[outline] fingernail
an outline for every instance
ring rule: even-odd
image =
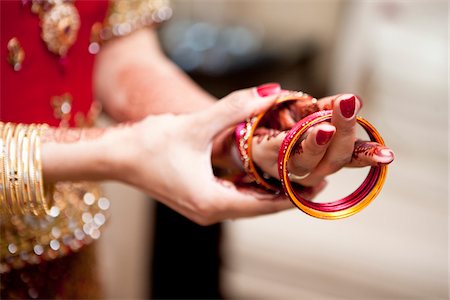
[[[354,114],[355,113],[356,99],[354,95],[350,95],[346,98],[341,100],[340,103],[340,110],[343,117],[347,118],[351,118]]]
[[[321,130],[318,130],[316,137],[316,143],[319,145],[324,145],[328,143],[331,139],[334,133],[334,131],[328,131],[320,129]]]
[[[261,97],[265,97],[276,94],[280,93],[281,89],[281,88],[280,84],[276,83],[268,83],[266,84],[265,84],[258,86],[256,90],[259,96]]]
[[[394,159],[395,156],[393,151],[389,149],[385,148],[381,149],[376,149],[379,151],[375,151],[375,155],[379,158],[377,159],[379,163],[380,164],[387,164],[391,163]]]

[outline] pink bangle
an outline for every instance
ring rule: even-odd
[[[289,132],[282,144],[279,153],[278,163],[279,169],[278,169],[281,182],[286,194],[297,207],[304,212],[314,217],[325,219],[338,219],[350,216],[358,212],[368,205],[380,192],[385,181],[387,170],[387,166],[372,166],[366,178],[360,186],[351,194],[339,200],[325,203],[316,203],[307,200],[302,197],[295,191],[289,178],[289,173],[287,167],[287,163],[294,147],[302,135],[310,128],[322,122],[327,122],[331,121],[332,110],[327,110],[314,113],[306,117],[296,124]],[[357,121],[365,130],[369,136],[370,140],[378,143],[384,145],[383,139],[373,126],[367,121],[361,117],[357,117]]]
[[[247,175],[249,180],[255,182],[262,187],[269,191],[278,193],[283,189],[279,180],[274,178],[270,178],[263,173],[256,165],[253,160],[252,153],[252,143],[255,130],[259,127],[260,122],[267,113],[271,111],[271,108],[269,110],[258,115],[248,119],[244,122],[239,124],[235,129],[235,138],[238,151],[244,170]],[[311,106],[314,106],[318,100],[307,94],[302,92],[296,92],[283,90],[280,96],[276,101],[272,109],[276,108],[280,104],[289,101],[311,101]]]

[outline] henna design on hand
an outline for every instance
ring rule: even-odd
[[[271,129],[263,127],[260,127],[255,130],[254,135],[256,137],[258,137],[257,142],[258,144],[262,142],[266,137],[267,139],[268,142],[271,138],[274,138],[278,136],[281,132],[281,131],[275,129]]]
[[[41,138],[41,143],[48,143],[52,142],[59,143],[73,143],[84,140],[91,140],[95,139],[99,137],[105,133],[107,129],[105,128],[48,128],[44,133]]]
[[[52,142],[59,143],[74,143],[80,141],[87,141],[96,139],[103,135],[108,131],[120,128],[131,127],[135,122],[123,122],[113,127],[103,128],[98,127],[86,128],[82,128],[50,127],[45,130],[41,138],[41,143],[48,143]]]
[[[394,155],[392,151],[387,147],[374,142],[358,140],[355,143],[354,152],[353,150],[351,165],[368,165],[383,164],[390,163],[394,159]]]

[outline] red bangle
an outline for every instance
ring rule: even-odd
[[[277,179],[266,176],[256,165],[253,160],[252,153],[252,143],[255,130],[257,129],[261,121],[267,113],[271,111],[271,108],[269,110],[258,115],[248,119],[244,122],[239,124],[235,129],[235,134],[236,144],[238,151],[244,170],[249,178],[249,180],[254,182],[266,189],[273,192],[280,192],[283,188],[279,180]],[[310,101],[313,106],[318,100],[307,94],[302,92],[283,91],[279,98],[276,101],[272,109],[276,108],[280,104],[289,101]]]
[[[302,211],[314,217],[325,219],[338,219],[350,216],[358,212],[368,205],[380,192],[385,181],[387,170],[387,166],[372,166],[366,178],[360,186],[351,194],[339,200],[325,203],[317,203],[304,199],[296,192],[291,183],[288,176],[287,162],[295,145],[302,135],[310,128],[322,122],[327,122],[331,121],[332,110],[315,112],[300,121],[289,131],[280,148],[278,162],[280,179],[285,192],[292,202]],[[383,139],[374,127],[367,121],[361,117],[357,117],[357,121],[366,131],[371,141],[384,145]]]

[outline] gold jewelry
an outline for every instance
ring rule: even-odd
[[[288,178],[292,181],[297,181],[302,180],[306,178],[310,175],[310,172],[308,172],[303,175],[298,175],[291,173],[288,174]]]
[[[17,200],[15,194],[15,189],[14,187],[17,174],[15,168],[15,142],[14,140],[15,126],[12,126],[7,133],[7,138],[6,142],[8,151],[7,152],[7,160],[6,158],[7,166],[7,180],[9,195],[11,206],[11,211],[15,214],[20,214],[18,207]]]
[[[1,135],[3,143],[2,150],[2,183],[1,181],[4,209],[4,213],[9,212],[7,213],[13,214],[11,208],[12,206],[11,199],[7,197],[7,190],[9,186],[9,171],[8,144],[9,134],[11,130],[11,124],[7,123],[2,126],[2,135]]]
[[[35,194],[38,205],[46,214],[50,214],[50,209],[49,202],[50,202],[45,192],[43,180],[42,175],[42,170],[40,150],[41,145],[40,144],[40,137],[43,132],[47,127],[44,125],[39,125],[37,131],[38,129],[38,134],[35,140],[35,144],[34,148],[35,154],[33,158],[33,162],[35,167],[35,184],[36,192]]]
[[[2,137],[0,135],[0,214],[2,215],[6,213],[6,203],[5,205],[6,197],[6,193],[4,189],[5,187],[4,181],[5,175],[4,164],[3,159],[4,161],[4,141]],[[0,122],[0,133],[3,133],[4,124]]]
[[[22,124],[18,124],[15,129],[14,139],[15,143],[15,164],[16,176],[14,182],[14,188],[15,196],[17,203],[17,207],[21,214],[26,214],[25,200],[23,196],[23,191],[22,186],[24,174],[23,175],[22,156],[22,146],[24,135],[24,130],[27,130]]]
[[[101,195],[99,188],[96,184],[84,182],[80,183],[59,182],[50,187],[45,185],[43,179],[40,152],[40,139],[48,125],[29,125],[5,123],[0,122],[0,208],[1,212],[0,223],[0,273],[23,267],[28,264],[36,264],[44,260],[49,260],[63,256],[70,252],[79,250],[82,246],[90,243],[100,237],[102,228],[108,218],[109,200]]]
[[[1,210],[2,214],[21,215],[32,213],[36,216],[44,217],[49,214],[52,203],[48,198],[42,176],[42,170],[40,154],[40,137],[42,133],[47,127],[46,125],[26,125],[20,124],[14,125],[10,123],[5,124],[0,122],[1,137],[0,146],[0,158],[1,176],[0,180],[1,190]]]

